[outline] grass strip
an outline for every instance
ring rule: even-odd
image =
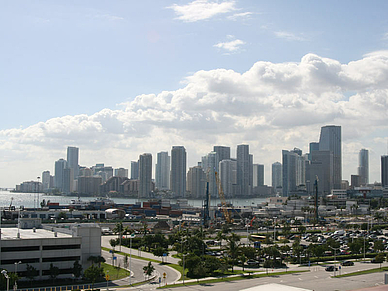
[[[162,261],[148,258],[143,257],[132,254],[131,253],[131,257],[137,259],[139,259],[152,262],[158,263],[162,263]],[[119,254],[125,256],[125,255],[129,256],[130,254],[124,252],[118,251],[113,252],[116,254]],[[102,247],[101,248],[102,250],[110,252],[108,251],[112,250],[110,248]]]
[[[129,276],[130,272],[124,269],[110,265],[105,263],[101,263],[101,267],[103,267],[105,275],[109,274],[109,281],[121,279]]]
[[[360,271],[349,273],[341,275],[333,276],[335,278],[348,277],[360,275],[374,273],[388,271],[388,267],[383,267],[381,268],[377,268],[371,269]]]
[[[169,288],[180,287],[184,286],[197,285],[209,284],[221,282],[232,281],[236,281],[241,280],[258,278],[265,277],[277,276],[289,274],[299,273],[304,272],[308,272],[308,270],[305,270],[301,271],[295,271],[281,272],[271,273],[267,274],[267,273],[252,275],[247,275],[231,277],[226,277],[214,279],[205,280],[190,282],[188,282],[184,284],[179,284],[167,285],[159,287],[156,289]]]

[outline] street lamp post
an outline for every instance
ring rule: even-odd
[[[274,244],[276,240],[275,235],[276,237],[276,221],[277,217],[273,217],[274,219],[274,236],[273,240],[274,238]]]
[[[5,290],[9,291],[9,276],[6,270],[2,270],[1,272],[7,280],[7,289]]]
[[[136,237],[134,236],[136,235],[132,234],[130,236],[130,254],[129,269],[130,272],[129,277],[129,283],[131,286],[131,259],[132,243],[132,238]]]
[[[18,264],[20,264],[23,262],[19,261],[14,263],[15,265],[15,274],[16,278],[15,276],[14,290],[16,291],[17,289],[17,268]]]
[[[106,276],[107,286],[107,290],[109,290],[108,283],[109,285],[109,270],[105,271],[107,272]]]

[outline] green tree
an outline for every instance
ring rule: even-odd
[[[73,266],[72,273],[77,280],[82,274],[82,269],[83,269],[81,264],[80,264],[78,260],[74,262]]]
[[[230,256],[231,259],[233,260],[232,265],[232,272],[234,271],[233,268],[234,265],[236,261],[239,251],[239,246],[240,236],[234,233],[230,233],[232,234],[227,238],[227,242],[228,252]]]
[[[300,244],[300,240],[298,239],[297,239],[293,242],[292,247],[293,255],[297,256],[299,262],[301,257],[300,257],[303,250],[303,248]]]
[[[157,248],[152,251],[152,252],[155,256],[160,257],[162,258],[162,262],[163,262],[163,258],[164,254],[168,254],[168,250],[165,248],[161,246],[158,246]]]
[[[247,261],[247,257],[243,254],[242,253],[239,257],[240,260],[242,264],[243,272],[245,271],[245,264]]]
[[[65,212],[60,212],[57,217],[58,220],[63,220],[67,219],[67,216]]]
[[[104,276],[104,271],[102,267],[97,267],[99,266],[92,265],[84,271],[84,275],[85,277],[86,278],[92,282],[92,291],[94,288],[94,283],[98,280],[103,278]]]
[[[374,243],[374,250],[378,252],[380,252],[384,250],[384,242],[383,244],[382,240],[375,240]]]
[[[298,230],[300,234],[304,234],[306,231],[306,227],[304,225],[300,225],[299,227],[298,225]]]
[[[143,269],[144,274],[149,277],[152,275],[155,269],[151,262],[149,262],[148,265],[144,266]]]
[[[104,263],[106,261],[104,257],[100,256],[89,256],[88,261],[92,262],[93,266],[95,264],[99,266],[97,267],[101,267],[101,263]]]
[[[39,271],[34,267],[28,264],[26,266],[26,277],[30,280],[31,284],[33,280],[34,282],[35,277],[39,275]]]
[[[115,226],[112,231],[113,231],[113,233],[117,234],[119,239],[124,230],[124,227],[122,221],[119,222],[118,221],[115,225]]]
[[[115,249],[115,248],[118,244],[116,239],[110,239],[109,242],[112,248]]]
[[[51,263],[50,266],[49,271],[50,277],[53,281],[53,283],[59,274],[59,268],[55,266]]]
[[[381,268],[381,264],[384,262],[385,258],[385,254],[381,253],[380,253],[378,254],[377,254],[375,258],[374,257],[375,262],[380,264],[380,270]]]

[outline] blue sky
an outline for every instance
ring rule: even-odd
[[[67,145],[80,146],[82,164],[90,166],[99,161],[117,167],[129,167],[129,162],[145,151],[155,154],[178,144],[187,145],[190,167],[216,143],[234,147],[241,142],[249,143],[256,163],[265,163],[266,181],[270,185],[270,164],[280,160],[281,146],[291,150],[294,146],[307,150],[308,142],[317,140],[320,127],[330,123],[343,126],[344,150],[344,180],[356,173],[358,149],[365,147],[371,150],[371,181],[379,181],[379,156],[386,153],[387,123],[387,76],[386,63],[388,44],[388,2],[384,1],[114,1],[94,1],[4,1],[0,3],[0,99],[2,118],[0,125],[1,155],[5,157],[0,164],[0,186],[11,187],[24,180],[34,179],[43,170],[53,170],[54,160],[62,158]],[[272,77],[256,90],[251,90],[257,83],[246,81],[255,74]],[[309,64],[323,63],[304,75],[306,67],[294,68],[291,64],[303,64],[302,60]],[[247,105],[253,93],[265,99],[258,102],[253,98],[251,106],[236,107],[236,99]],[[157,145],[149,146],[150,140],[159,134],[166,139]],[[195,99],[200,106],[195,112],[185,106]],[[293,82],[315,84],[295,90]],[[312,111],[325,107],[323,114],[308,115]],[[373,103],[368,110],[358,98]],[[108,138],[114,141],[114,146],[102,143]],[[346,75],[346,80],[332,80],[342,74]],[[302,103],[307,111],[294,111]],[[273,108],[260,114],[263,105]],[[297,72],[298,79],[284,79]],[[259,103],[260,107],[253,114],[251,110]],[[249,93],[244,91],[247,84],[251,84]],[[216,127],[213,132],[200,129]],[[335,67],[335,77],[328,73]],[[22,174],[19,169],[22,164],[26,169]],[[369,83],[361,82],[366,74]],[[170,97],[164,96],[162,92],[170,92]],[[230,109],[241,108],[237,114]],[[194,136],[200,146],[192,140]]]

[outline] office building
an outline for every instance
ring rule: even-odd
[[[253,178],[253,170],[249,169],[251,168],[252,158],[250,157],[249,150],[249,145],[238,145],[237,148],[237,184],[240,189],[240,195],[243,196],[249,196],[251,195],[250,186],[253,184],[251,178]]]
[[[260,164],[253,164],[253,187],[263,186],[264,184],[264,165]]]
[[[360,177],[360,181],[361,185],[365,185],[369,184],[369,153],[367,149],[361,149],[359,153],[359,161],[358,174]]]
[[[319,142],[311,142],[309,145],[309,147],[308,160],[311,161],[311,155],[313,151],[318,151],[319,149]]]
[[[74,178],[73,169],[74,168],[65,168],[63,172],[63,187],[62,192],[66,194],[69,194],[75,190],[74,185],[74,181],[73,176]]]
[[[306,172],[307,191],[311,194],[315,193],[314,184],[316,179],[318,179],[318,195],[329,195],[333,187],[333,176],[334,164],[333,153],[330,151],[322,151],[313,151],[311,154],[311,161]]]
[[[189,194],[191,198],[198,199],[203,199],[205,198],[206,190],[206,175],[203,170],[202,167],[198,166],[193,166],[195,167],[190,167],[188,172],[187,175],[187,191]]]
[[[170,157],[167,152],[159,152],[157,155],[157,160],[155,172],[155,181],[156,187],[160,190],[165,190],[170,189]]]
[[[206,175],[207,179],[207,182],[209,182],[209,190],[210,196],[214,198],[218,197],[218,188],[216,180],[216,171],[218,176],[219,176],[219,161],[218,154],[215,152],[210,152],[209,154],[203,157],[202,158],[202,166],[203,170]]]
[[[341,189],[342,173],[342,156],[341,151],[342,153],[341,146],[342,146],[341,139],[341,126],[329,125],[331,126],[325,126],[321,128],[321,131],[319,143],[319,151],[331,151],[333,154],[333,176],[332,180],[334,189]]]
[[[222,146],[214,146],[213,148],[213,152],[215,152],[219,155],[218,156],[219,161],[228,160],[230,159],[230,147]]]
[[[221,182],[222,187],[224,192],[224,196],[227,198],[233,198],[235,195],[235,189],[237,181],[237,161],[228,159],[226,160],[222,160],[219,164],[219,170]]]
[[[114,169],[114,176],[123,177],[129,178],[128,177],[128,169],[122,168],[117,168],[119,169]]]
[[[381,157],[381,178],[382,186],[384,187],[388,187],[388,155],[384,155],[382,156]]]
[[[79,175],[79,148],[75,147],[70,147],[70,145],[67,149],[67,167],[73,169],[72,173],[73,175],[72,180],[77,179]]]
[[[20,218],[19,224],[21,228],[1,228],[1,268],[13,272],[17,269],[17,275],[23,280],[27,280],[27,265],[33,266],[37,271],[36,280],[48,280],[51,278],[50,265],[60,268],[58,278],[65,278],[72,279],[73,267],[76,260],[81,264],[83,270],[86,270],[92,263],[88,260],[90,256],[101,256],[101,228],[96,224],[74,224],[69,227],[57,227],[54,225],[46,226],[41,224],[40,218]]]
[[[67,163],[66,160],[62,159],[59,159],[59,160],[55,162],[55,189],[56,187],[59,191],[63,191],[64,187],[64,171],[67,167]]]
[[[361,177],[358,175],[351,175],[351,188],[354,189],[357,187],[360,187],[361,185]]]
[[[282,165],[280,162],[276,162],[272,164],[272,186],[276,193],[276,189],[283,187],[282,186]]]
[[[145,198],[149,197],[152,189],[152,155],[149,153],[145,153],[139,156],[139,198]]]
[[[139,179],[139,161],[131,161],[131,179]]]
[[[53,185],[50,185],[51,178],[50,171],[44,171],[42,174],[42,181],[43,191],[45,192],[49,190],[52,186]]]
[[[170,187],[172,192],[174,193],[175,197],[185,197],[186,185],[186,166],[187,160],[186,151],[183,146],[173,146],[171,152],[171,164],[170,183]]]
[[[102,178],[99,176],[79,176],[78,181],[78,192],[79,194],[96,195],[100,194],[100,186],[102,183]]]

